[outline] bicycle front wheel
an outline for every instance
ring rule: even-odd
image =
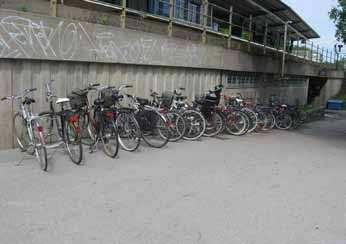
[[[189,140],[191,141],[199,139],[204,133],[206,129],[206,122],[203,116],[200,112],[193,110],[187,110],[182,113],[182,115],[185,121],[186,126],[185,133],[183,137],[185,140]]]
[[[66,123],[66,127],[65,131],[66,135],[65,142],[67,151],[72,162],[78,165],[80,164],[83,158],[83,149],[80,134],[80,129],[77,124],[74,124],[68,121]]]
[[[154,111],[145,111],[145,112],[141,114],[139,119],[141,122],[139,123],[141,128],[143,141],[144,140],[149,146],[156,148],[161,148],[165,146],[168,142],[169,140],[169,129],[167,121],[163,116]]]
[[[119,149],[119,144],[117,127],[114,121],[108,121],[110,122],[105,122],[101,132],[102,133],[101,140],[103,145],[104,151],[106,155],[112,158],[114,158],[117,156]]]
[[[35,151],[32,144],[34,143],[30,142],[30,138],[28,132],[26,120],[23,117],[21,113],[16,113],[13,118],[14,133],[15,135],[16,142],[19,148],[22,152],[27,152],[32,155],[33,153],[34,155]]]
[[[125,111],[127,112],[119,112],[116,119],[116,123],[118,131],[119,142],[121,146],[124,150],[132,152],[133,151],[137,150],[140,144],[141,135],[141,131],[137,121],[135,118],[134,114],[130,111],[129,112]]]
[[[213,110],[206,120],[207,124],[207,126],[204,133],[204,136],[208,137],[212,137],[218,135],[224,128],[224,120],[222,116],[217,112],[214,112]]]
[[[186,126],[184,118],[179,114],[174,112],[168,112],[165,116],[168,122],[169,126],[169,131],[168,129],[169,135],[166,136],[168,137],[170,142],[176,142],[182,139],[185,133]]]
[[[48,161],[47,150],[45,145],[45,141],[43,131],[43,127],[37,122],[33,124],[31,136],[29,135],[31,138],[33,142],[34,153],[33,153],[36,157],[37,161],[39,162],[40,168],[44,171],[48,171]]]

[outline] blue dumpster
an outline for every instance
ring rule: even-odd
[[[342,100],[328,100],[327,105],[327,109],[336,110],[342,110],[344,107],[344,101]]]

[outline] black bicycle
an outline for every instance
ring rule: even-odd
[[[93,110],[94,114],[93,118],[95,125],[95,137],[94,143],[90,146],[90,150],[92,153],[95,149],[98,143],[102,143],[105,154],[110,157],[114,158],[118,155],[119,147],[118,132],[116,124],[116,109],[115,104],[121,97],[114,89],[114,87],[104,87],[99,89],[98,88],[99,93],[98,98],[94,102]]]
[[[51,84],[52,86],[53,81],[50,81],[45,84],[46,86],[46,101],[49,102],[49,106],[50,110],[39,113],[39,116],[43,116],[45,120],[46,127],[45,140],[47,144],[45,148],[50,149],[57,148],[64,144],[66,151],[67,151],[72,162],[78,165],[80,164],[83,158],[83,149],[80,136],[79,115],[75,110],[70,109],[66,109],[66,107],[71,101],[67,98],[58,98],[53,94]],[[55,99],[55,104],[60,106],[60,111],[56,111],[54,104]]]

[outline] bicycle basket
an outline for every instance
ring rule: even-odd
[[[161,105],[166,108],[170,108],[173,102],[174,94],[171,92],[166,91],[168,92],[163,92],[162,95],[161,101]]]
[[[111,107],[115,104],[117,95],[115,91],[111,88],[108,88],[101,91],[101,99],[105,102],[102,104],[106,107]]]
[[[70,105],[72,109],[79,109],[83,107],[87,106],[88,102],[87,97],[88,96],[84,95],[71,94],[67,97],[70,99]]]

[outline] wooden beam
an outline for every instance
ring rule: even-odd
[[[57,17],[57,0],[50,0],[50,16]]]
[[[122,8],[120,22],[121,20],[121,28],[124,28],[122,29],[126,28],[126,12],[127,4],[127,0],[122,0]]]
[[[202,39],[202,43],[206,43],[207,41],[207,32],[208,16],[208,12],[209,4],[208,0],[204,0],[203,3],[203,11],[204,9],[203,18],[203,28]]]
[[[169,0],[169,16],[168,31],[168,36],[171,37],[172,37],[173,31],[173,27],[174,11],[174,0]]]
[[[232,42],[232,33],[233,17],[233,6],[231,6],[229,12],[230,10],[229,15],[229,26],[228,41],[228,45],[227,43],[228,48],[231,48]]]

